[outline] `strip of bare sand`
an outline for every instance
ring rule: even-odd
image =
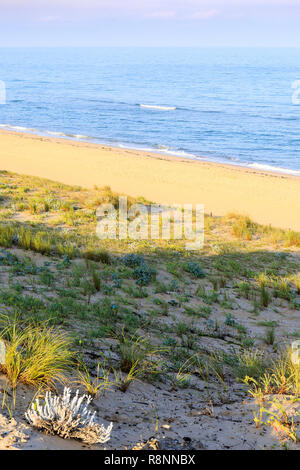
[[[62,139],[48,138],[30,134],[0,131],[0,169],[35,176],[43,177],[73,185],[78,185],[89,188],[97,185],[98,187],[109,186],[115,191],[134,196],[143,196],[147,199],[158,203],[177,204],[183,203],[204,204],[206,213],[217,215],[224,215],[231,212],[247,215],[257,222],[283,228],[300,231],[300,178],[286,175],[206,162],[167,157],[149,152],[123,149]]]

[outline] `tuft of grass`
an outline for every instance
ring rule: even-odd
[[[102,249],[87,249],[87,250],[83,252],[83,255],[86,259],[91,260],[96,262],[100,262],[107,265],[111,265],[112,263],[112,259],[110,255],[106,250]]]
[[[1,370],[6,374],[11,383],[12,388],[15,388],[19,382],[34,386],[38,388],[50,387],[54,387],[57,381],[64,382],[66,372],[72,364],[73,354],[71,350],[71,340],[65,333],[46,326],[35,326],[29,325],[24,327],[15,320],[11,321],[5,316],[1,316],[1,329],[0,338],[6,343],[6,360],[5,364],[1,366]]]
[[[275,341],[275,328],[273,327],[269,328],[267,328],[265,334],[264,338],[263,338],[265,343],[268,345],[274,345]]]
[[[295,364],[292,359],[292,352],[291,348],[286,348],[281,351],[277,358],[272,361],[265,373],[256,379],[254,377],[246,376],[244,382],[248,385],[250,394],[254,396],[274,395],[277,394],[300,396],[300,368],[299,364]]]
[[[135,334],[130,337],[126,337],[123,332],[121,339],[120,337],[119,349],[121,357],[120,366],[119,365],[120,371],[128,374],[128,377],[132,377],[136,378],[141,377],[149,379],[153,379],[159,375],[161,371],[161,361],[160,357],[161,349],[153,349],[146,338]]]
[[[99,363],[97,367],[97,373],[96,377],[92,378],[85,363],[81,365],[83,366],[78,371],[78,379],[74,382],[78,385],[82,387],[87,394],[93,397],[97,397],[100,393],[104,393],[112,387],[113,383],[109,378],[109,370],[107,370]]]
[[[293,281],[295,286],[296,292],[299,296],[300,294],[300,273],[299,273],[293,277]]]
[[[141,375],[140,369],[139,371],[138,360],[137,362],[133,363],[130,369],[125,375],[119,370],[114,370],[114,374],[115,378],[114,380],[114,384],[118,389],[124,393],[126,392],[131,383],[136,382],[134,381],[139,380],[139,376]]]
[[[268,366],[261,352],[257,350],[244,350],[241,352],[235,352],[231,355],[225,355],[224,358],[225,362],[231,367],[233,373],[237,379],[243,380],[246,376],[250,376],[257,379],[262,376]]]
[[[120,351],[121,357],[120,369],[124,372],[129,372],[133,366],[143,363],[146,358],[147,354],[147,345],[146,338],[142,337],[135,337],[135,336],[128,338],[123,335],[121,339],[119,347]]]
[[[99,292],[101,288],[101,284],[100,275],[98,271],[97,270],[97,266],[93,263],[87,259],[86,260],[86,265],[89,272],[90,272],[92,284],[95,291]]]
[[[285,245],[289,247],[293,247],[292,246],[296,247],[300,247],[300,234],[296,232],[290,230],[286,232],[284,237]]]
[[[271,300],[271,299],[270,295],[268,291],[265,287],[261,287],[260,292],[260,302],[261,306],[267,308],[269,304]]]
[[[236,218],[237,219],[233,225],[232,226],[232,234],[238,238],[240,238],[248,241],[252,239],[256,229],[256,224],[252,222],[250,218],[241,216]]]

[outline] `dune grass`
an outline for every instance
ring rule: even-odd
[[[293,395],[299,398],[300,394],[300,364],[295,364],[292,360],[292,352],[291,348],[284,348],[275,359],[271,360],[268,366],[262,374],[256,379],[252,376],[245,375],[244,382],[249,386],[249,390],[254,396],[269,395],[273,394],[280,395]]]
[[[34,386],[40,389],[46,387],[54,387],[57,381],[64,381],[66,372],[71,367],[73,354],[71,350],[71,342],[66,333],[55,330],[46,326],[32,326],[34,325],[23,326],[15,320],[11,321],[7,316],[2,316],[0,323],[1,328],[0,337],[5,343],[6,347],[6,362],[1,367],[2,371],[6,374],[13,389],[17,386],[18,382]]]

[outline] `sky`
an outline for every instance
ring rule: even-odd
[[[280,47],[300,47],[300,0],[0,0],[0,47],[29,46],[77,46],[140,46],[155,47],[188,46],[203,47],[211,46]]]

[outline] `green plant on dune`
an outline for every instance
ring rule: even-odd
[[[284,348],[276,358],[271,361],[264,374],[256,379],[247,375],[244,380],[248,386],[250,392],[254,395],[261,392],[263,395],[272,394],[294,395],[300,397],[300,365],[293,362],[292,357],[292,352],[290,348]]]
[[[205,274],[203,270],[201,268],[198,263],[193,262],[189,262],[184,265],[184,270],[193,276],[193,277],[198,278],[200,279],[205,278]]]
[[[7,375],[13,388],[20,382],[40,388],[47,387],[54,387],[56,382],[65,380],[65,375],[72,363],[73,354],[71,350],[71,340],[65,333],[46,326],[23,325],[15,320],[11,320],[6,316],[1,316],[0,323],[1,330],[0,339],[4,341],[6,345],[6,358],[5,362],[1,367],[2,371]]]

